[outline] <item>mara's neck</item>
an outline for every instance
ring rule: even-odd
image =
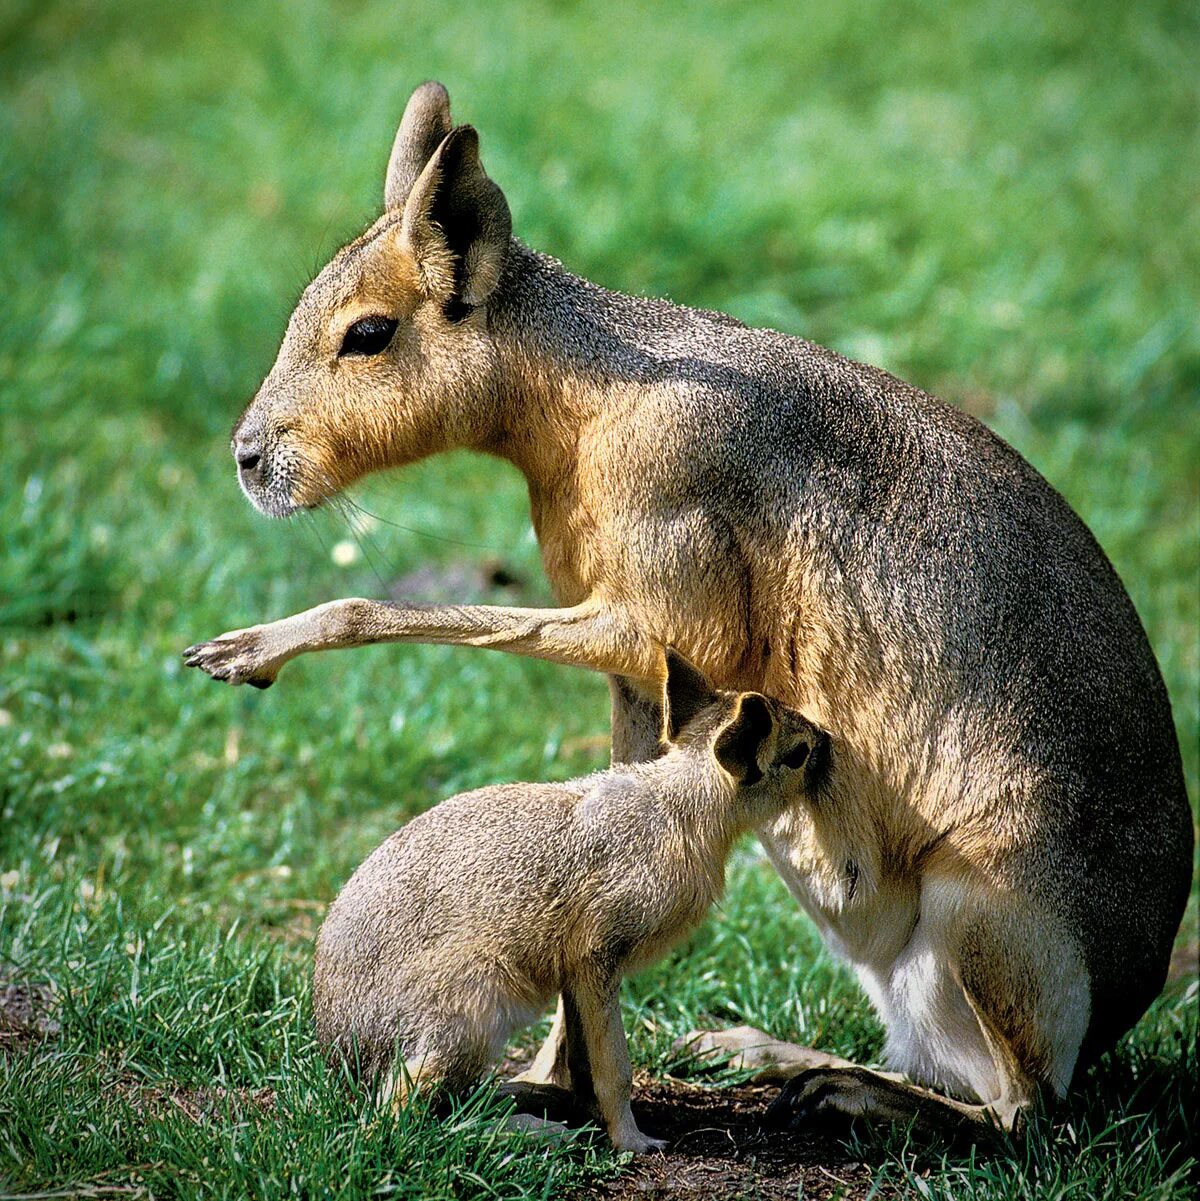
[[[496,354],[498,419],[490,450],[514,463],[525,475],[535,493],[552,493],[574,470],[578,447],[585,430],[621,404],[630,403],[630,389],[642,387],[653,372],[652,357],[629,338],[642,308],[664,303],[642,300],[609,291],[567,272],[556,260],[532,250],[513,239],[501,282],[489,306],[489,331]]]

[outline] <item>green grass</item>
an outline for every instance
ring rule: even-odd
[[[880,364],[978,412],[1059,486],[1097,533],[1142,613],[1171,690],[1192,796],[1197,797],[1200,657],[1200,396],[1197,17],[1185,4],[754,4],[574,6],[509,0],[467,8],[370,2],[336,8],[255,0],[199,6],[12,2],[0,14],[0,970],[53,986],[59,1032],[0,1050],[0,1193],[139,1188],[155,1196],[552,1196],[615,1167],[602,1147],[547,1150],[496,1132],[494,1101],[481,1094],[446,1122],[414,1110],[398,1125],[368,1112],[328,1074],[312,1046],[306,981],[320,909],[367,851],[406,816],[452,792],[498,779],[566,777],[599,764],[608,703],[601,680],[518,659],[445,648],[381,648],[297,662],[270,693],[228,690],[180,667],[178,652],[193,640],[338,596],[371,591],[414,568],[496,556],[541,590],[521,480],[499,464],[456,454],[364,486],[359,499],[394,523],[371,532],[370,559],[338,568],[328,548],[350,535],[333,514],[280,525],[255,517],[234,486],[226,430],[269,366],[289,308],[313,268],[376,213],[389,143],[409,86],[441,77],[509,197],[519,234],[602,283],[710,306],[805,335]],[[1196,977],[1158,1003],[1074,1102],[1067,1121],[986,1162],[917,1154],[900,1144],[864,1149],[892,1184],[938,1198],[1185,1197],[1194,1170]],[[748,1022],[870,1060],[882,1041],[869,1007],[761,862],[739,859],[725,906],[688,947],[626,989],[634,1062],[657,1072],[671,1067],[670,1038],[703,1021]]]

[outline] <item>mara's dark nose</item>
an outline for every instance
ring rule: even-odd
[[[254,441],[244,441],[239,438],[234,449],[234,456],[240,471],[247,474],[251,473],[259,466],[261,459],[261,443]]]

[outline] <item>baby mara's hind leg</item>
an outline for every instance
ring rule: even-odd
[[[472,976],[470,972],[455,972],[448,963],[442,973],[431,972],[428,979],[406,996],[396,1024],[403,1034],[397,1041],[397,1053],[377,1083],[378,1097],[397,1112],[416,1091],[435,1097],[459,1095],[474,1087],[492,1065],[515,1030],[530,1020],[527,1008],[490,974]]]
[[[380,1079],[377,1086],[377,1101],[396,1116],[415,1094],[420,1093],[434,1099],[442,1099],[467,1092],[477,1082],[496,1057],[494,1041],[485,1037],[455,1043],[443,1049],[431,1048],[423,1053],[404,1060],[397,1059],[395,1066]],[[505,1128],[550,1141],[568,1141],[575,1136],[567,1125],[550,1117],[523,1111],[519,1108],[505,1120]]]
[[[768,1122],[795,1129],[817,1119],[852,1119],[912,1125],[922,1135],[970,1140],[1022,1133],[1028,1115],[1038,1105],[1062,1099],[1069,1085],[1090,1012],[1088,977],[1077,943],[1051,917],[1038,913],[1027,899],[944,884],[923,889],[920,930],[894,969],[891,1000],[898,1006],[891,1020],[909,1024],[900,1038],[889,1029],[889,1044],[900,1043],[892,1055],[920,1079],[955,1081],[962,1092],[974,1092],[977,1101],[962,1101],[907,1080],[858,1067],[820,1068],[802,1073],[788,1083],[769,1111]]]
[[[418,1093],[434,1097],[453,1094],[467,1088],[482,1072],[486,1065],[486,1056],[479,1054],[472,1057],[465,1056],[461,1047],[447,1053],[432,1049],[406,1059],[397,1058],[395,1063],[378,1081],[376,1093],[379,1104],[388,1108],[394,1116]]]

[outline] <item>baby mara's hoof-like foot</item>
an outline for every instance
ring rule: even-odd
[[[198,668],[216,679],[234,685],[246,684],[264,690],[274,682],[282,663],[274,660],[266,653],[261,626],[226,633],[213,640],[193,645],[183,652],[184,665]]]
[[[817,1068],[841,1068],[854,1066],[848,1061],[827,1053],[776,1039],[754,1027],[740,1026],[723,1030],[693,1032],[676,1041],[673,1048],[676,1052],[715,1066],[723,1063],[734,1070],[754,1070],[753,1083],[783,1083],[803,1072]]]
[[[512,1113],[504,1120],[504,1128],[509,1131],[520,1132],[546,1143],[566,1144],[575,1141],[579,1136],[579,1131],[569,1128],[565,1123],[553,1121],[527,1113]]]

